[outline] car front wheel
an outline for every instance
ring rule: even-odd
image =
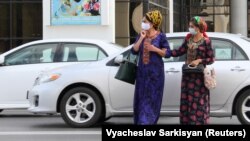
[[[246,124],[250,125],[250,90],[246,90],[248,91],[243,92],[241,96],[238,99],[236,105],[236,114],[239,120],[242,124]]]
[[[70,90],[64,95],[60,104],[61,115],[64,121],[71,126],[79,128],[80,127],[89,127],[94,125],[98,122],[101,117],[102,108],[102,104],[100,99],[96,92],[90,89],[82,87],[78,87]]]

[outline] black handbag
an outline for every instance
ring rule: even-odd
[[[125,60],[121,63],[118,71],[115,77],[117,79],[131,84],[135,84],[137,69],[137,61],[138,57],[136,57],[135,61],[130,61],[131,57],[130,59],[130,52],[129,54],[126,60]]]
[[[189,64],[184,64],[182,67],[182,72],[185,73],[203,73],[204,71],[204,65],[202,64],[200,64],[195,67],[194,67]]]

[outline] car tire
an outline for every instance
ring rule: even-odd
[[[250,125],[250,89],[245,91],[239,96],[239,98],[237,99],[236,108],[236,114],[239,121],[243,124]]]
[[[0,114],[3,110],[4,109],[0,109]]]
[[[102,106],[103,106],[100,98],[96,92],[88,88],[82,87],[78,87],[72,89],[67,92],[66,92],[61,101],[60,105],[61,115],[63,119],[66,123],[72,127],[80,128],[85,127],[89,127],[94,125],[98,123],[98,122],[101,118],[102,114]]]

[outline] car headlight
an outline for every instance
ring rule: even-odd
[[[49,82],[57,80],[59,77],[60,79],[61,74],[55,73],[53,74],[42,74],[38,77],[37,77],[35,81],[34,86],[36,85],[40,85],[40,84]]]

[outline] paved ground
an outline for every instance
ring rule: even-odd
[[[66,125],[59,115],[50,116],[46,115],[34,115],[30,113],[25,110],[8,110],[10,111],[5,111],[0,114],[0,141],[101,141],[101,125],[91,128],[84,128],[86,129],[78,128],[72,128]],[[104,123],[105,124],[117,125],[118,124],[133,124],[133,118],[123,117],[117,118],[112,118]],[[211,124],[240,124],[236,117],[231,118],[233,119],[227,118],[211,118]],[[178,118],[174,117],[161,117],[158,124],[178,124]]]

